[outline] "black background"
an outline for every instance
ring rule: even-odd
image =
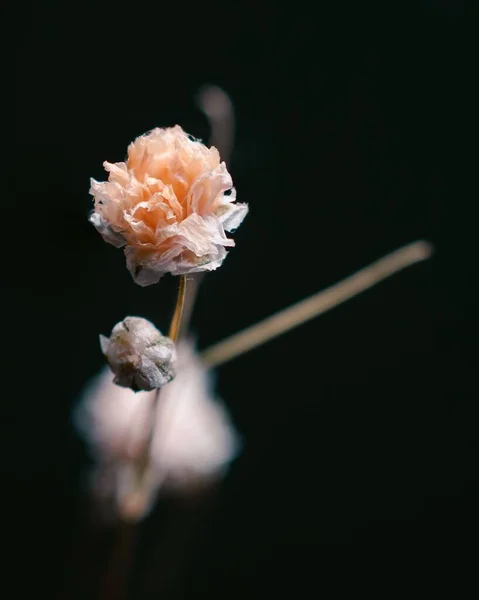
[[[403,244],[424,237],[437,247],[434,259],[406,270],[330,313],[218,369],[217,391],[227,404],[246,445],[196,532],[174,588],[179,598],[275,597],[283,592],[332,598],[378,590],[382,598],[400,587],[410,591],[417,574],[426,590],[442,585],[460,563],[472,576],[479,532],[479,466],[476,362],[477,288],[473,207],[478,191],[465,185],[471,165],[469,96],[466,84],[473,72],[460,3],[419,2],[409,15],[371,11],[334,28],[311,9],[293,3],[286,11],[225,3],[221,8],[155,5],[118,6],[104,2],[24,7],[17,36],[16,137],[11,183],[14,194],[4,198],[2,277],[7,359],[2,379],[2,479],[15,511],[5,510],[2,518],[20,546],[19,580],[47,597],[82,597],[78,581],[90,578],[88,562],[74,551],[85,528],[83,474],[90,460],[69,419],[83,385],[103,364],[97,338],[127,314],[141,314],[167,329],[177,283],[170,277],[147,289],[133,284],[120,251],[104,243],[86,218],[90,209],[89,178],[103,179],[102,160],[122,161],[129,141],[153,127],[180,124],[189,133],[207,140],[208,124],[193,100],[202,83],[220,84],[230,95],[236,108],[237,136],[231,169],[240,201],[249,202],[251,212],[235,236],[237,245],[220,269],[205,278],[192,322],[200,348],[332,283]],[[161,520],[161,515],[148,526],[147,536]]]

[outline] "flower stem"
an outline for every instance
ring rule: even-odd
[[[217,86],[211,85],[205,85],[199,91],[196,98],[198,105],[205,115],[208,121],[210,128],[209,144],[217,148],[222,159],[228,166],[234,145],[235,129],[235,113],[232,101],[228,94],[222,89]]]
[[[388,277],[405,268],[430,257],[433,252],[432,245],[424,241],[418,241],[407,245],[389,254],[332,286],[309,297],[219,342],[208,348],[201,353],[201,359],[208,368],[216,367],[253,349],[307,321],[335,307],[368,289]]]
[[[176,342],[180,335],[181,331],[182,319],[185,303],[187,287],[187,278],[184,274],[180,278],[178,292],[177,301],[174,313],[172,319],[169,332],[169,338]]]

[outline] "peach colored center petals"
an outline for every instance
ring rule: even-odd
[[[113,164],[105,161],[104,166],[109,175],[107,182],[98,182],[92,179],[90,192],[94,197],[95,205],[90,220],[106,241],[118,247],[125,247],[127,266],[136,282],[143,287],[155,283],[165,274],[181,275],[217,269],[226,257],[226,247],[233,247],[235,242],[224,233],[234,231],[241,223],[248,211],[248,205],[236,203],[236,195],[231,178],[215,147],[209,148],[188,136],[179,125],[171,128],[157,128],[138,138],[129,146],[127,161]]]

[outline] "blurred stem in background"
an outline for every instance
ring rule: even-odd
[[[405,268],[430,257],[433,251],[432,245],[424,241],[417,241],[398,249],[332,286],[272,315],[257,323],[213,345],[202,352],[201,357],[207,367],[214,368],[247,352],[327,311],[332,309],[375,285],[388,277]]]
[[[231,159],[234,144],[235,126],[234,109],[232,101],[226,92],[217,86],[209,85],[204,85],[199,91],[196,98],[197,104],[207,117],[210,129],[209,144],[217,148],[222,159],[228,166]]]

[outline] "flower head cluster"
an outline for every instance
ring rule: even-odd
[[[226,255],[226,248],[234,246],[234,241],[224,233],[234,231],[241,223],[248,211],[247,205],[235,203],[236,196],[231,177],[214,146],[209,148],[186,134],[180,126],[168,128],[157,128],[135,140],[129,147],[126,162],[103,164],[109,175],[108,182],[98,182],[92,179],[90,193],[94,196],[95,206],[90,220],[106,241],[118,247],[125,247],[127,266],[138,285],[146,286],[155,283],[166,273],[177,275],[213,270],[221,265]]]

